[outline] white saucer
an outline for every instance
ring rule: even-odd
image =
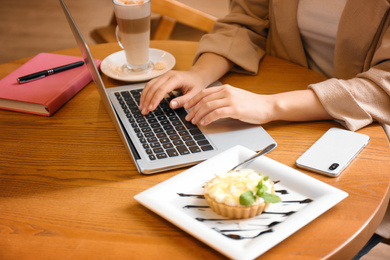
[[[149,48],[149,55],[150,59],[155,65],[157,61],[158,62],[164,62],[166,66],[161,70],[154,69],[148,72],[142,72],[124,71],[123,66],[126,62],[126,59],[124,50],[114,53],[105,58],[102,62],[100,67],[103,73],[107,76],[114,79],[123,81],[132,82],[137,82],[149,80],[153,78],[157,77],[163,74],[173,68],[175,64],[175,60],[174,56],[167,52],[159,49]]]

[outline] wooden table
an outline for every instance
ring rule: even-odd
[[[148,176],[139,174],[127,154],[101,102],[94,84],[90,84],[50,118],[0,110],[0,259],[134,259],[221,259],[226,258],[219,253],[134,201],[133,196],[183,171],[184,169]],[[369,239],[382,219],[389,198],[390,164],[390,153],[389,144],[384,132],[377,123],[358,131],[371,137],[370,143],[339,178],[331,178],[300,170],[305,173],[349,193],[349,197],[261,256],[262,259],[314,259],[325,258],[350,259]],[[232,73],[223,78],[222,82],[260,93],[273,93],[295,89],[304,89],[310,83],[321,81],[323,77],[309,70],[276,58],[267,56],[262,62],[258,76],[239,75]],[[331,121],[301,123],[273,122],[263,126],[278,144],[278,148],[269,154],[270,158],[295,168],[295,160],[317,139],[331,127],[341,126]],[[176,70],[184,70],[190,66],[197,44],[192,42],[152,41],[151,47],[163,49],[173,54],[177,58]],[[91,46],[95,58],[103,59],[120,48],[115,44]],[[0,79],[25,62],[28,58],[0,65]],[[77,48],[59,51],[55,53],[81,56]],[[107,86],[116,86],[124,83],[102,76]]]

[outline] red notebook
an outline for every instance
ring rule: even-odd
[[[3,109],[29,113],[40,115],[50,116],[54,113],[69,100],[89,83],[92,79],[87,67],[85,64],[79,67],[51,75],[44,78],[21,84],[18,85],[17,78],[40,71],[57,67],[84,60],[80,57],[46,53],[40,53],[10,74],[0,80],[0,108]],[[100,60],[94,60],[98,68],[101,62]]]

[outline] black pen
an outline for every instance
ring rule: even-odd
[[[35,80],[52,75],[56,73],[62,72],[67,70],[75,68],[83,65],[84,64],[83,60],[78,62],[54,68],[47,70],[42,71],[31,74],[18,78],[17,81],[20,84],[25,83],[30,81]]]

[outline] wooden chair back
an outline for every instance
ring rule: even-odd
[[[151,12],[161,16],[151,39],[156,40],[169,40],[177,22],[181,23],[190,27],[206,32],[210,32],[217,18],[211,15],[196,9],[178,1],[174,0],[152,0],[151,5]],[[115,34],[116,20],[114,15],[108,26],[97,28],[91,32],[92,38],[98,43],[115,42],[116,40]]]
[[[200,30],[206,32],[210,32],[217,18],[175,0],[152,0],[151,9],[153,13],[159,14],[162,16],[152,39],[159,40],[165,40],[169,39],[177,21],[183,24]]]

